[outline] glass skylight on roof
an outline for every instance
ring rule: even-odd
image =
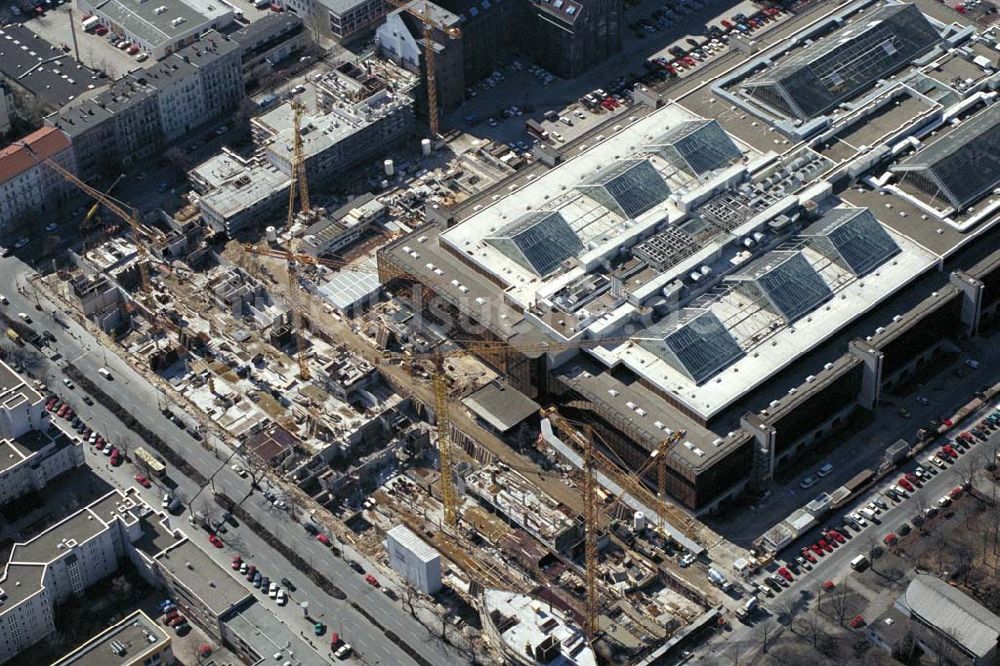
[[[878,7],[866,21],[850,24],[809,46],[800,48],[775,66],[744,83],[749,95],[783,114],[804,120],[816,117],[863,92],[880,78],[890,75],[929,50],[940,41],[940,36],[916,5],[903,3]]]
[[[583,248],[583,244],[560,213],[554,212],[537,212],[524,215],[502,229],[494,236],[484,240],[510,259],[539,276],[544,277],[556,269],[563,261],[577,255]]]
[[[747,266],[740,272],[726,279],[738,283],[738,289],[760,305],[780,316],[788,322],[793,322],[832,296],[832,291],[800,251],[776,251],[767,254]]]
[[[670,190],[663,178],[649,160],[620,160],[605,168],[579,186],[578,189],[604,206],[626,218],[634,218],[662,203],[670,196]]]
[[[696,176],[727,166],[741,158],[742,153],[730,137],[716,120],[694,120],[684,122],[668,131],[656,139],[649,147],[657,152],[674,167]]]
[[[743,352],[735,340],[715,314],[709,310],[699,311],[688,310],[684,312],[687,321],[679,322],[673,319],[667,319],[650,327],[636,336],[639,345],[657,356],[699,385],[742,356]]]
[[[944,198],[954,209],[961,210],[1000,184],[1000,104],[994,104],[963,122],[942,137],[919,151],[899,164],[890,167],[890,171],[901,174],[904,180],[912,184],[935,199]]]
[[[868,208],[839,207],[833,209],[803,231],[802,235],[814,249],[858,277],[866,274],[899,252],[900,248]]]

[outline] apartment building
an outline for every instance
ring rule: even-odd
[[[14,98],[13,93],[9,85],[0,80],[0,138],[9,133],[12,127],[12,123],[14,107]]]
[[[57,173],[39,162],[46,159],[51,159],[72,172],[77,170],[70,142],[64,134],[52,128],[43,128],[25,137],[22,141],[0,150],[0,234],[14,233],[34,216],[53,211],[72,194],[72,186]]]
[[[59,129],[69,137],[80,176],[85,180],[146,159],[160,152],[165,144],[207,122],[236,108],[245,96],[240,45],[213,31],[205,34],[196,42],[180,49],[152,67],[131,72],[91,99],[82,100],[46,118],[46,124]]]
[[[519,53],[531,57],[536,64],[563,78],[574,78],[621,50],[624,7],[623,0],[435,0],[418,0],[409,6],[432,18],[440,26],[459,29],[462,33],[457,37],[436,29],[431,36],[437,47],[436,74],[440,109],[447,112],[464,102],[466,88],[487,76]],[[384,56],[416,73],[423,73],[423,24],[404,9],[394,9],[376,32],[376,44]]]
[[[141,610],[136,610],[123,619],[92,637],[57,661],[51,666],[91,666],[98,663],[119,666],[168,666],[174,663],[171,635]]]
[[[230,39],[240,45],[244,83],[248,86],[256,85],[258,79],[272,69],[272,65],[303,52],[313,43],[301,17],[289,12],[268,14],[262,17],[230,35]]]
[[[129,548],[144,535],[143,520],[150,510],[148,506],[138,501],[133,493],[114,491],[76,512],[27,542],[15,543],[0,581],[0,663],[6,662],[55,631],[54,611],[56,606],[116,571]]]

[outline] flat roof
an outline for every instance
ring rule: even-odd
[[[293,631],[270,611],[255,601],[247,606],[238,610],[224,621],[228,630],[257,653],[264,660],[271,660],[272,655],[282,652],[282,659],[272,663],[280,663],[287,660],[299,666],[328,666],[331,662],[303,641],[299,633]],[[327,624],[334,624],[329,619]]]
[[[11,562],[48,563],[63,555],[67,550],[66,541],[73,541],[80,545],[108,529],[107,525],[92,512],[87,507],[51,527],[41,534],[23,544],[15,544],[11,557]]]
[[[211,174],[211,178],[219,184],[208,192],[199,196],[200,200],[224,218],[228,218],[248,209],[257,203],[273,196],[279,196],[290,184],[290,178],[270,164],[239,165],[233,160],[213,162],[214,158],[208,161],[223,167],[232,167],[229,177],[219,180],[220,173]],[[205,163],[195,170],[201,174]]]
[[[170,575],[204,603],[215,615],[220,616],[252,596],[251,592],[237,581],[230,573],[219,565],[188,539],[155,557],[155,561],[161,565]]]
[[[71,55],[40,37],[23,25],[14,23],[0,29],[0,73],[26,89],[41,100],[44,105],[56,109],[88,92],[103,87],[105,79],[100,78],[97,73],[74,59]]]
[[[507,650],[523,655],[526,644],[534,648],[547,641],[553,641],[559,646],[560,652],[554,664],[573,664],[577,666],[596,666],[597,662],[594,652],[588,645],[580,627],[557,608],[543,600],[518,593],[487,588],[482,594],[487,615],[495,611],[515,621],[499,634]]]
[[[745,350],[745,354],[701,384],[696,383],[653,353],[629,341],[612,349],[598,348],[586,350],[610,368],[622,363],[639,376],[670,393],[671,399],[708,421],[798,358],[817,346],[856,318],[874,308],[916,277],[936,264],[936,257],[907,239],[894,236],[902,251],[875,269],[874,274],[857,279],[830,263],[820,269],[825,282],[836,287],[832,297],[788,324],[775,328],[776,320],[762,309],[751,314],[744,298],[736,290],[712,302],[711,307]]]
[[[534,414],[539,412],[540,406],[521,392],[505,383],[491,382],[462,400],[462,404],[471,410],[480,418],[486,421],[500,432],[506,432]]]
[[[141,610],[137,610],[118,623],[99,633],[51,665],[53,666],[104,666],[127,665],[140,663],[145,655],[160,651],[171,642],[171,637]]]
[[[349,309],[359,302],[369,298],[381,288],[377,273],[377,267],[374,260],[369,258],[362,264],[351,269],[337,271],[317,289],[318,293],[325,298],[340,311]]]
[[[387,532],[387,536],[392,538],[397,542],[409,550],[412,554],[425,563],[440,559],[440,553],[435,549],[429,545],[407,527],[401,524],[394,527]]]
[[[204,14],[191,5],[180,0],[157,0],[153,2],[128,2],[124,0],[108,0],[96,6],[97,14],[105,16],[111,21],[155,48],[179,39],[193,32],[201,32],[201,26],[208,24],[224,12],[218,11],[210,15]]]
[[[509,298],[525,308],[535,303],[538,291],[567,273],[565,268],[545,277],[538,276],[484,240],[499,233],[516,220],[535,211],[558,211],[584,247],[572,262],[587,271],[620,248],[647,236],[668,217],[677,218],[683,214],[674,200],[690,188],[703,186],[705,181],[676,167],[656,152],[656,147],[668,130],[702,118],[675,103],[667,105],[632,123],[622,118],[623,129],[606,138],[596,137],[596,143],[526,185],[487,204],[440,235],[441,241],[469,262],[505,286]],[[672,193],[669,198],[629,219],[578,189],[603,171],[629,159],[638,159],[654,168],[649,173],[661,178]],[[757,155],[746,145],[739,147],[744,154]]]
[[[32,405],[42,402],[42,395],[37,391],[20,375],[4,362],[0,361],[0,408],[11,409],[26,403]]]

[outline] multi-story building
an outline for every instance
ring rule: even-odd
[[[303,114],[300,120],[303,150],[308,179],[314,184],[381,154],[411,134],[414,121],[412,100],[403,91],[389,89],[384,82],[351,63],[345,63],[315,81],[319,112]],[[270,224],[286,203],[291,174],[294,116],[291,104],[284,104],[251,120],[251,129],[260,156],[247,160],[228,152],[213,157],[190,171],[189,176],[198,194],[198,204],[204,221],[215,231],[234,235],[250,225],[266,221]],[[336,239],[349,238],[361,229],[356,225],[339,228],[345,235]]]
[[[12,90],[8,84],[0,79],[0,138],[11,132],[14,105],[14,98]]]
[[[518,53],[530,55],[538,65],[564,78],[574,78],[621,49],[623,12],[623,0],[515,0],[511,2],[484,2],[472,0],[419,0],[409,6],[434,19],[439,26],[458,29],[459,35],[436,30],[432,33],[438,55],[435,62],[439,104],[442,110],[453,109],[465,100],[465,89],[508,62]],[[383,55],[415,72],[423,71],[422,43],[425,27],[405,9],[395,9],[377,30],[376,42]]]
[[[273,65],[304,51],[311,45],[311,38],[300,17],[289,12],[267,14],[230,35],[230,39],[240,45],[244,83],[249,87],[255,85],[259,77],[272,70]]]
[[[17,115],[37,124],[37,118],[30,117],[39,112],[48,113],[56,111],[72,101],[92,95],[101,90],[106,84],[105,74],[91,69],[74,59],[73,54],[65,51],[38,36],[25,24],[13,23],[0,29],[0,79],[15,96],[7,101],[17,102],[11,105],[11,115]]]
[[[563,78],[575,78],[591,67],[621,50],[624,15],[624,4],[622,0],[528,0],[529,14],[525,47],[537,64]]]
[[[282,0],[282,5],[302,18],[306,25],[318,34],[333,38],[341,43],[349,43],[369,33],[387,13],[390,7],[386,0]]]
[[[72,186],[51,168],[42,164],[41,160],[50,159],[72,172],[77,170],[69,139],[63,133],[53,128],[42,128],[26,137],[21,141],[0,150],[0,234],[12,233],[36,215],[56,210],[72,193]]]
[[[171,635],[141,610],[136,610],[112,626],[92,637],[57,661],[52,666],[86,666],[99,663],[117,666],[168,666],[174,663]]]
[[[116,571],[126,554],[126,543],[130,547],[143,536],[145,519],[150,507],[135,500],[134,495],[113,491],[100,499],[52,526],[38,536],[24,543],[15,543],[0,581],[0,637],[0,663],[7,661],[55,631],[54,611],[56,606]]]
[[[431,32],[435,48],[435,75],[438,105],[442,110],[450,110],[461,104],[465,100],[467,82],[464,51],[465,45],[463,18],[428,0],[417,0],[408,6],[433,20],[444,29],[457,29],[463,31],[460,37],[450,36],[442,30],[436,29]],[[425,79],[423,48],[424,25],[408,11],[397,9],[388,15],[384,24],[379,27],[376,33],[376,43],[383,56]],[[425,100],[418,106],[426,108]],[[422,90],[426,91],[426,79]],[[426,100],[426,92],[422,93]]]
[[[318,0],[317,4],[326,12],[328,19],[326,27],[331,35],[342,43],[348,43],[370,32],[381,20],[391,8],[386,0]]]
[[[231,4],[206,0],[159,0],[149,3],[136,3],[113,0],[102,2],[94,0],[77,0],[77,7],[84,15],[97,17],[113,34],[127,40],[158,61],[197,41],[206,33],[224,28],[232,23],[235,17]]]
[[[201,36],[199,40],[182,48],[148,70],[139,69],[114,82],[108,90],[72,105],[46,118],[48,124],[61,130],[70,138],[80,177],[85,180],[147,158],[161,150],[164,144],[209,121],[236,108],[244,96],[240,45],[213,31]]]
[[[302,147],[308,178],[315,182],[382,154],[413,132],[413,100],[403,92],[390,90],[383,81],[351,63],[344,63],[315,82],[319,103],[325,113],[303,115],[300,122],[302,129]],[[293,112],[290,104],[285,104],[252,120],[252,128],[258,144],[262,146],[268,160],[287,176],[291,174],[293,135]]]

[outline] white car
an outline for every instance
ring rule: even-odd
[[[280,606],[284,606],[287,602],[287,598],[284,590],[282,589],[277,590],[276,603]]]
[[[165,493],[162,498],[161,507],[165,510],[167,509],[171,501],[171,497],[169,493]]]
[[[334,653],[337,658],[342,660],[347,658],[352,652],[352,648],[349,644],[345,643]]]
[[[104,448],[102,453],[106,456],[110,456],[114,447],[113,447],[111,443],[107,443]]]
[[[949,506],[951,503],[951,499],[947,494],[937,500],[938,505],[943,508]]]
[[[62,382],[67,388],[72,389],[74,388],[74,384],[68,378],[64,378],[63,377]]]
[[[940,458],[936,456],[929,457],[930,462],[941,469],[947,469],[947,465]]]
[[[52,232],[58,229],[58,224],[54,222],[48,224],[45,228],[46,232]]]
[[[275,583],[271,582],[268,594],[272,599],[276,599],[280,590],[279,586]]]
[[[821,477],[825,477],[829,475],[833,471],[834,467],[831,463],[828,462],[823,464],[817,473]]]
[[[231,467],[232,471],[242,478],[245,478],[247,475],[246,471],[238,464],[233,464]]]
[[[18,318],[27,323],[32,323],[32,320],[30,316],[23,312],[19,312],[17,315]]]
[[[863,516],[858,513],[852,513],[851,516],[862,528],[868,525],[867,520]]]
[[[9,304],[9,301],[5,295],[0,294],[0,303],[1,303],[5,305]]]
[[[110,379],[111,377],[111,373],[109,369],[105,367],[102,367],[98,369],[98,373],[103,377],[106,379]]]

